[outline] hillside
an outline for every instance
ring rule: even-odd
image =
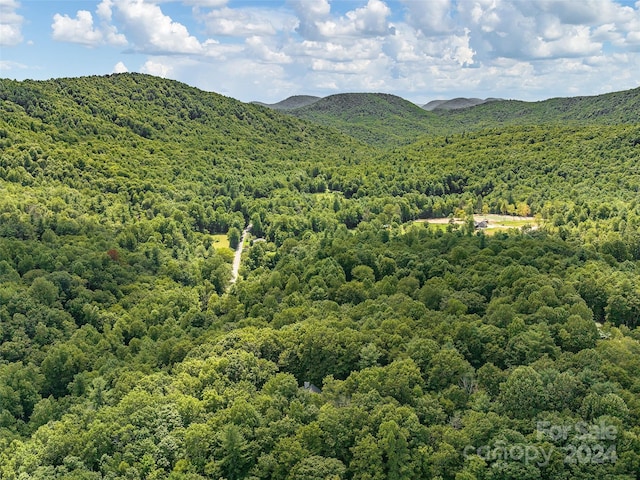
[[[609,125],[592,121],[489,126],[432,114],[390,95],[351,95],[317,102],[338,124],[326,127],[261,106],[246,104],[171,81],[136,73],[99,77],[18,82],[0,79],[0,478],[10,480],[206,480],[515,479],[636,479],[640,454],[640,180],[640,123],[615,123],[634,96],[597,99],[598,108],[611,114]],[[495,232],[476,230],[472,215],[534,215],[535,227]],[[236,283],[231,283],[234,250],[250,222]],[[345,128],[357,118],[373,147],[333,128]],[[436,118],[445,134],[422,132],[419,122]],[[418,220],[431,217],[452,219],[436,228]],[[392,119],[412,129],[404,137]],[[459,134],[445,128],[467,123]]]
[[[22,174],[27,184],[36,181],[38,176],[49,178],[51,171],[38,163],[39,157],[49,157],[43,165],[55,161],[63,171],[75,168],[74,158],[83,158],[83,168],[77,174],[99,188],[120,182],[135,189],[138,182],[143,182],[166,197],[179,194],[180,189],[190,190],[196,171],[196,191],[203,187],[209,195],[223,194],[232,196],[266,194],[284,185],[279,179],[284,169],[294,165],[302,169],[314,163],[314,152],[323,151],[322,162],[341,161],[361,145],[351,139],[260,107],[246,104],[216,94],[203,92],[179,83],[136,74],[57,80],[47,82],[15,82],[3,79],[0,89],[5,127],[5,157],[17,159],[36,144],[39,152]],[[4,169],[18,166],[6,159]],[[64,183],[73,179],[58,179]]]
[[[407,143],[423,135],[432,133],[443,124],[437,117],[408,101],[394,95],[375,93],[352,93],[332,95],[324,98],[308,106],[289,111],[291,115],[323,125],[332,127],[372,145],[391,145],[401,143]]]
[[[630,90],[588,97],[555,98],[538,102],[526,102],[511,100],[485,103],[472,109],[454,110],[439,113],[442,119],[457,124],[459,128],[476,128],[494,127],[498,125],[510,125],[559,124],[567,122],[585,124],[635,124],[640,123],[640,88]]]

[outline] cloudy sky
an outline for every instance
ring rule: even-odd
[[[397,94],[417,103],[460,96],[516,98],[532,101],[557,96],[590,95],[640,86],[640,0],[205,0],[136,0],[60,1],[0,0],[0,78],[37,79],[136,71],[179,80],[202,89],[221,93],[244,101],[259,100],[273,103],[293,94],[326,95],[341,92],[383,92]]]

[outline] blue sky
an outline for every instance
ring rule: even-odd
[[[327,95],[340,92],[383,92],[397,94],[417,103],[460,96],[513,98],[535,100],[558,96],[590,95],[640,86],[640,0],[629,0],[291,0],[271,1],[199,0],[130,0],[62,1],[0,0],[0,77],[41,79],[135,71],[166,77],[245,101],[259,100],[273,103],[293,94]]]

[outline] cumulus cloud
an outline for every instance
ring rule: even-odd
[[[229,0],[183,0],[184,4],[193,6],[198,7],[203,7],[216,8],[226,6]]]
[[[559,58],[568,58],[585,55],[595,55],[605,47],[604,42],[609,42],[620,47],[628,47],[633,44],[627,32],[639,31],[640,27],[640,10],[622,5],[612,0],[586,0],[582,2],[575,2],[551,0],[539,0],[526,2],[499,0],[459,0],[456,8],[457,18],[461,26],[468,26],[471,31],[471,44],[483,60],[501,57],[530,59]]]
[[[52,25],[53,34],[53,38],[58,41],[64,41],[74,43],[78,43],[91,46],[101,43],[102,39],[102,33],[94,29],[92,14],[89,11],[82,10],[78,11],[75,20],[66,15],[55,14],[53,18],[54,21]]]
[[[331,8],[328,0],[290,0],[289,3],[291,5],[299,20],[299,23],[296,30],[303,38],[313,40],[321,38],[317,23],[329,18]]]
[[[148,60],[144,64],[141,68],[140,72],[160,77],[165,78],[169,77],[173,71],[173,67],[169,64],[158,61]]]
[[[453,11],[452,0],[432,0],[428,1],[400,0],[405,7],[406,11],[406,22],[427,36],[438,35],[450,32],[455,28],[451,15]]]
[[[72,18],[67,15],[61,15],[56,13],[53,18],[52,29],[52,35],[54,40],[79,44],[92,47],[104,44],[115,45],[126,45],[127,41],[124,35],[120,34],[115,27],[108,23],[111,17],[110,2],[111,1],[107,0],[98,5],[97,15],[103,19],[98,26],[94,25],[94,20],[91,12],[84,10],[80,10],[76,13],[76,17]]]
[[[192,36],[183,24],[173,21],[171,17],[164,14],[158,5],[151,3],[147,3],[142,0],[113,0],[114,8],[113,16],[122,24],[123,30],[133,44],[135,50],[147,53],[165,53],[198,54],[203,53],[203,47],[196,37]]]
[[[337,37],[370,36],[385,36],[394,34],[394,28],[388,21],[391,11],[387,5],[380,0],[369,0],[365,6],[349,11],[343,16],[331,16],[331,8],[328,0],[296,0],[291,3],[299,18],[298,33],[303,37],[310,40],[329,39]]]
[[[273,48],[267,44],[263,38],[258,36],[252,36],[247,39],[246,43],[248,50],[252,55],[252,57],[267,63],[291,63],[292,59],[290,56],[283,52]]]
[[[282,27],[282,25],[274,25],[274,21],[281,23],[281,19],[273,19],[273,14],[267,11],[254,10],[246,9],[244,10],[225,8],[213,10],[205,15],[204,20],[209,34],[214,35],[243,37],[253,35],[263,35],[268,36],[275,35]]]
[[[385,3],[379,0],[369,0],[366,6],[347,12],[346,17],[347,18],[346,27],[347,32],[351,34],[356,33],[361,33],[367,35],[376,35],[383,36],[394,33],[394,28],[388,22],[386,18],[390,16],[391,11]]]
[[[125,64],[121,61],[120,60],[113,68],[112,73],[125,73],[129,71]]]
[[[14,0],[0,0],[0,46],[15,46],[22,42],[23,38],[21,29],[24,20],[22,16],[17,13],[17,10],[20,6],[18,2]]]

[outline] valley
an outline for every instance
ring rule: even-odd
[[[0,79],[0,478],[5,479],[335,480],[636,479],[640,459],[640,89],[541,102],[493,101],[462,109],[429,111],[391,94],[353,94],[297,98],[274,105],[249,104],[173,81],[141,74],[122,74],[25,82]]]

